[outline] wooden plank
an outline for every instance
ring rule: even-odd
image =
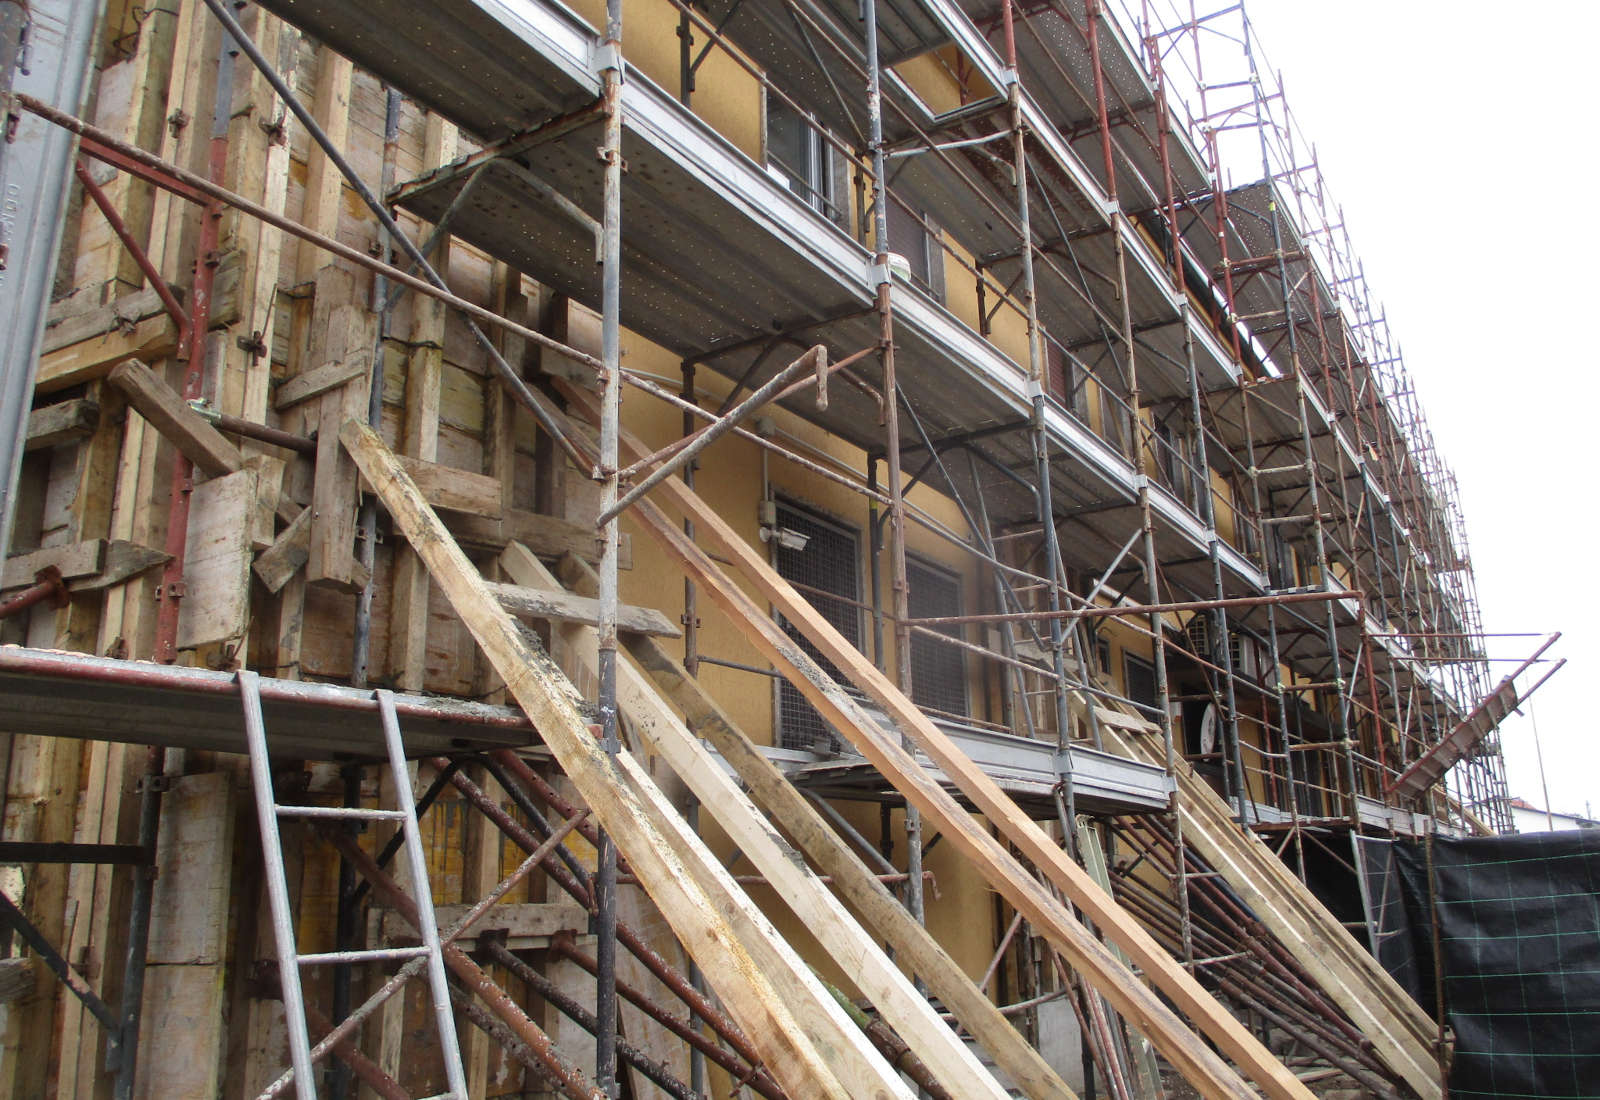
[[[589,925],[589,913],[574,901],[539,903],[500,903],[489,910],[457,944],[466,950],[472,950],[477,936],[500,932],[507,937],[507,946],[514,950],[547,946],[548,938],[562,932],[586,936]],[[393,910],[378,908],[368,912],[368,944],[373,946],[415,945],[419,936],[408,922]],[[465,905],[435,905],[435,914],[440,927],[449,928],[473,906]]]
[[[647,768],[630,752],[617,754],[618,769],[625,779],[626,789],[651,809],[661,823],[665,841],[679,849],[701,848],[707,857],[700,883],[706,896],[735,931],[764,976],[780,996],[848,1096],[880,1100],[912,1100],[914,1094],[821,984],[816,975],[764,916],[682,818],[650,776]]]
[[[78,398],[32,410],[28,418],[26,433],[25,451],[32,451],[86,438],[96,429],[100,412],[98,403],[86,398]]]
[[[890,735],[658,508],[646,500],[632,514],[765,654],[839,731],[972,862],[976,869],[1068,959],[1203,1095],[1216,1098],[1249,1095],[1248,1086],[1148,988],[1130,978],[1130,972],[990,834]],[[1089,876],[923,713],[835,629],[711,508],[678,479],[668,478],[656,486],[655,498],[668,498],[695,524],[696,532],[725,557],[857,688],[863,690],[1000,832],[1141,969],[1144,975],[1271,1096],[1309,1100],[1311,1093]],[[564,383],[561,388],[575,407],[598,420],[594,394]],[[622,432],[622,452],[632,462],[648,452],[631,433]]]
[[[406,361],[401,451],[405,457],[431,463],[438,459],[443,360],[447,314],[441,302],[413,295]],[[426,569],[408,546],[397,547],[390,605],[390,668],[396,684],[409,690],[421,690],[426,678],[431,583]],[[425,123],[422,171],[431,171],[455,159],[459,138],[456,126],[441,117],[430,114]],[[442,278],[447,278],[453,245],[448,236],[436,249],[431,261]],[[427,226],[418,226],[419,234],[427,234]]]
[[[328,363],[288,380],[275,390],[273,396],[273,407],[280,412],[344,385],[366,373],[370,365],[370,356],[352,356],[347,359]]]
[[[209,643],[237,640],[244,635],[249,619],[249,585],[251,558],[251,528],[257,490],[257,476],[254,470],[244,470],[200,484],[192,492],[184,568],[185,593],[180,605],[177,641],[178,648],[191,648]]]
[[[369,373],[364,373],[338,389],[328,391],[319,398],[320,413],[312,497],[313,518],[307,566],[308,582],[342,591],[360,591],[355,550],[358,496],[357,470],[339,444],[333,427],[348,418],[366,416]],[[345,301],[330,310],[326,350],[334,356],[358,358],[363,348],[370,348],[373,319],[363,308]],[[348,292],[332,290],[329,280],[319,279],[319,295]],[[348,278],[333,281],[348,288]],[[325,269],[327,275],[338,269]]]
[[[33,958],[7,958],[0,961],[0,1005],[14,1003],[30,997],[35,990],[37,974]]]
[[[46,355],[117,330],[125,329],[139,322],[164,313],[164,305],[154,288],[146,288],[123,296],[103,305],[89,308],[70,308],[58,311],[59,307],[53,307],[41,345],[41,354]]]
[[[3,574],[0,578],[0,591],[28,586],[35,583],[37,573],[49,567],[56,568],[63,579],[68,581],[98,574],[104,559],[106,539],[93,539],[80,542],[35,550],[5,559]]]
[[[1259,838],[1233,821],[1232,811],[1190,767],[1180,763],[1177,769],[1178,805],[1186,839],[1233,887],[1270,932],[1373,1043],[1384,1062],[1427,1100],[1443,1095],[1432,1045],[1436,1035],[1435,1026],[1371,955]],[[1150,735],[1154,727],[1144,721],[1142,735],[1102,728],[1111,748],[1133,759],[1155,762],[1164,758],[1158,738]]]
[[[288,503],[297,515],[304,510],[283,499],[282,490],[287,467],[285,460],[276,456],[257,453],[246,458],[245,465],[258,473],[258,496],[252,518],[252,549],[260,551],[270,548],[276,537],[276,514],[281,504]]]
[[[647,801],[623,774],[622,758],[606,754],[595,739],[568,682],[547,656],[533,648],[508,614],[498,607],[479,575],[373,431],[353,419],[338,433],[394,520],[505,681],[510,694],[526,712],[561,765],[726,1005],[759,1051],[768,1069],[792,1096],[846,1098],[853,1092],[840,1081],[727,920],[730,916],[708,892],[702,880],[722,870],[697,838],[674,837],[667,819],[676,816]],[[753,908],[746,898],[736,909]]]
[[[504,609],[519,617],[593,626],[597,623],[599,607],[596,600],[561,590],[549,591],[523,585],[486,582],[488,588]],[[619,604],[617,619],[619,631],[661,637],[681,637],[681,628],[656,609]],[[536,563],[536,559],[526,548],[516,547]]]
[[[646,740],[690,788],[701,803],[845,973],[953,1095],[976,1098],[986,1096],[1001,1100],[1008,1095],[936,1013],[792,847],[781,838],[743,791],[702,746],[630,658],[623,656],[616,667],[618,708],[630,719],[634,733]],[[540,585],[560,591],[560,583],[525,547],[513,546],[500,558],[508,573],[530,588]],[[591,626],[572,624],[563,627],[571,656],[579,663],[592,662],[598,635]]]
[[[243,466],[244,458],[241,452],[164,381],[142,362],[135,360],[121,364],[111,372],[110,381],[128,398],[128,403],[160,432],[206,476],[215,477],[235,472]]]
[[[1031,1100],[1072,1097],[1071,1089],[927,931],[864,864],[791,783],[659,641],[636,634],[622,639],[631,656],[682,713],[689,728],[712,744],[774,821],[831,878],[835,889],[917,975]],[[563,561],[563,579],[573,580],[575,559]]]
[[[1161,1084],[1159,1069],[1153,1047],[1143,1036],[1128,1035],[1128,1048],[1132,1084],[1138,1096],[1155,1096],[1160,1094]],[[1079,848],[1085,869],[1098,885],[1109,894],[1113,888],[1102,839],[1092,820],[1080,814],[1077,819],[1080,842]],[[1112,950],[1125,964],[1128,960],[1117,947]]]
[[[421,490],[432,508],[487,517],[498,517],[501,512],[501,485],[495,478],[435,462],[396,455],[408,474]]]
[[[78,385],[104,377],[117,365],[131,359],[152,361],[170,356],[178,346],[177,326],[170,316],[162,314],[138,322],[127,331],[119,329],[57,350],[40,357],[34,393],[43,394]]]
[[[69,582],[69,591],[76,593],[96,591],[114,586],[166,562],[170,558],[167,553],[121,539],[107,540],[100,570],[97,574]]]
[[[599,535],[593,527],[548,514],[512,509],[499,518],[458,514],[445,517],[447,525],[459,543],[473,549],[502,551],[512,542],[521,543],[543,559],[556,560],[569,552],[592,565],[599,560]],[[632,540],[629,534],[623,532],[619,549],[619,569],[632,569]]]
[[[311,509],[303,509],[293,522],[280,533],[272,545],[258,555],[254,564],[254,572],[270,593],[277,594],[305,564],[309,556],[309,543],[311,520]]]

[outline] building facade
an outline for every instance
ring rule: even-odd
[[[1428,1097],[1440,1088],[1426,1028],[1339,924],[1371,925],[1359,839],[1512,827],[1494,726],[1518,695],[1490,678],[1461,510],[1386,323],[1241,6],[1205,16],[1097,0],[717,0],[709,5],[501,0],[107,4],[88,28],[74,4],[0,5],[30,35],[31,69],[7,60],[15,132],[0,177],[59,205],[59,253],[28,346],[10,539],[0,671],[13,702],[4,826],[18,911],[120,1021],[114,1028],[37,966],[4,1013],[4,1076],[12,1095],[256,1095],[312,1039],[383,984],[397,958],[371,956],[304,968],[303,1014],[274,960],[296,952],[408,951],[405,898],[357,885],[398,818],[372,819],[354,839],[271,803],[419,812],[419,840],[400,886],[427,890],[445,928],[583,807],[594,813],[506,894],[509,913],[462,956],[514,1006],[457,1010],[462,1085],[472,1096],[583,1095],[611,1059],[626,1094],[890,1095],[905,1071],[923,1088],[1053,1095],[1091,1070],[1117,1094],[1154,1095],[1161,1067],[1221,1095],[1234,1073],[1288,1096],[1302,1066]],[[357,1034],[371,1060],[317,1072],[324,1095],[447,1092],[457,1071],[421,983],[376,1011]],[[764,854],[774,826],[718,784],[728,768],[867,929],[842,942]],[[887,941],[975,1040],[964,1056],[878,959],[848,963]],[[1129,973],[1134,965],[1226,1056],[1198,1052]],[[879,1041],[857,1038],[813,981],[869,1013]],[[406,737],[404,775],[384,768],[386,699]],[[558,732],[579,715],[640,771]],[[41,71],[87,73],[81,93],[35,89]],[[1121,959],[1084,934],[1062,897],[1092,916]],[[872,907],[890,889],[916,929]],[[1288,1069],[1258,1038],[1298,1043]],[[612,977],[640,993],[607,1008]]]

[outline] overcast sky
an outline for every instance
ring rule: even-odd
[[[1600,751],[1590,697],[1600,645],[1596,455],[1600,452],[1600,387],[1595,340],[1585,331],[1600,312],[1600,234],[1590,200],[1600,163],[1596,140],[1593,44],[1600,29],[1600,4],[1577,0],[1505,4],[1371,0],[1312,5],[1301,0],[1249,0],[1248,9],[1339,202],[1375,293],[1384,304],[1445,458],[1457,471],[1487,631],[1563,631],[1555,651],[1570,661],[1532,700],[1554,809],[1600,813]],[[1529,721],[1513,718],[1504,737],[1512,794],[1543,805]],[[1491,642],[1493,654],[1527,655],[1530,639]],[[1495,681],[1515,665],[1496,663]]]

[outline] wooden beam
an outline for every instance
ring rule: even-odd
[[[34,392],[42,394],[78,385],[104,377],[117,365],[131,359],[155,360],[169,356],[177,349],[178,337],[176,324],[169,315],[162,314],[138,322],[126,331],[120,329],[41,355]]]
[[[411,545],[529,717],[585,802],[591,807],[682,942],[758,1050],[769,1070],[791,1095],[845,1099],[853,1091],[841,1083],[742,942],[705,883],[728,875],[698,838],[677,836],[670,812],[646,798],[622,770],[626,752],[615,757],[603,752],[580,709],[571,685],[545,654],[533,648],[509,615],[498,606],[478,573],[372,429],[352,418],[340,429],[340,438]],[[743,913],[752,907],[746,898],[737,908]]]
[[[104,556],[105,539],[95,539],[27,552],[5,559],[3,575],[0,579],[0,590],[29,586],[35,583],[37,573],[49,567],[57,568],[63,580],[69,581],[99,573]]]
[[[503,933],[507,938],[506,946],[515,951],[548,946],[548,939],[562,931],[582,936],[588,933],[589,917],[587,910],[571,901],[541,903],[499,903],[475,923],[466,935],[456,942],[463,950],[472,951],[480,934]],[[368,912],[368,942],[375,945],[415,945],[419,938],[416,931],[401,915],[390,909],[373,909]],[[473,906],[467,904],[435,905],[435,915],[440,928],[450,928]],[[491,882],[484,892],[493,887]]]
[[[512,508],[499,517],[478,516],[463,513],[443,517],[459,544],[473,549],[502,551],[512,542],[521,543],[545,560],[557,560],[569,552],[592,565],[599,561],[599,536],[593,526],[576,523],[557,516]],[[632,569],[632,540],[629,534],[623,532],[619,549],[619,569]]]
[[[319,399],[320,411],[312,495],[313,518],[307,566],[307,582],[341,591],[359,591],[362,587],[362,572],[355,554],[358,499],[358,473],[336,438],[337,426],[349,417],[365,416],[368,402],[371,348],[376,319],[351,300],[353,295],[348,274],[336,268],[324,268],[317,281],[319,298],[335,298],[325,327],[318,330],[323,349],[328,356],[366,362],[367,370],[341,387],[324,393]]]
[[[311,509],[303,509],[293,522],[280,533],[272,545],[258,554],[253,567],[257,577],[270,593],[276,595],[305,564],[308,558],[311,520]]]
[[[86,438],[94,431],[98,423],[100,410],[97,403],[86,398],[78,398],[38,408],[30,412],[27,424],[25,450],[32,451]]]
[[[838,731],[971,860],[975,868],[1019,911],[1205,1096],[1216,1099],[1250,1095],[1241,1078],[1122,964],[986,830],[873,718],[659,509],[645,500],[632,515],[690,575]],[[1138,966],[1144,975],[1272,1097],[1311,1100],[1309,1091],[1085,872],[925,715],[833,627],[711,508],[679,480],[668,478],[655,487],[654,497],[670,499],[695,525],[695,531],[751,581],[781,615],[877,705],[1028,860]],[[563,383],[562,392],[591,419],[598,419],[594,395]],[[631,462],[649,452],[631,433],[622,432],[621,448]]]
[[[701,745],[630,658],[624,657],[617,665],[618,706],[637,735],[645,739],[690,788],[701,803],[845,973],[954,1096],[1000,1100],[1008,1095],[915,989],[900,970],[789,845],[775,831],[733,779]],[[513,545],[500,558],[507,573],[529,588],[542,586],[560,593],[560,582],[524,547]],[[593,627],[573,624],[562,628],[568,642],[567,650],[591,676],[597,635]]]
[[[36,573],[49,566],[55,566],[73,593],[99,590],[121,582],[167,560],[165,553],[124,540],[94,539],[30,552],[7,559],[0,582],[0,591],[34,584]]]
[[[119,330],[125,331],[139,322],[165,313],[165,308],[158,293],[152,288],[146,288],[122,296],[105,304],[88,308],[76,304],[76,296],[53,306],[41,344],[41,354],[46,355]],[[142,272],[137,278],[142,282]]]
[[[288,380],[273,392],[273,408],[280,412],[344,385],[358,377],[367,370],[368,364],[364,358],[353,358],[345,360],[328,363]]]
[[[865,865],[792,784],[658,640],[634,634],[622,639],[630,655],[683,714],[685,723],[697,735],[710,742],[769,815],[824,873],[832,877],[834,888],[944,1004],[1009,1077],[1033,1100],[1054,1100],[1073,1097],[1069,1087],[929,933]],[[569,584],[593,571],[570,557],[562,562],[561,574]]]
[[[69,582],[69,591],[75,593],[96,591],[114,586],[166,562],[170,556],[165,552],[120,539],[106,540],[99,573]]]
[[[410,459],[432,462],[438,459],[444,348],[448,316],[441,302],[413,295],[406,358],[400,452]],[[408,547],[396,547],[391,595],[389,664],[396,683],[412,691],[422,688],[426,674],[430,587],[427,571]],[[459,137],[456,126],[436,114],[430,114],[425,122],[422,169],[429,172],[455,159]],[[447,237],[437,246],[432,262],[442,278],[448,278],[453,242]],[[427,234],[429,226],[418,226],[419,237]],[[499,516],[498,507],[487,515]]]
[[[142,361],[131,360],[118,365],[111,373],[109,381],[126,396],[129,404],[208,477],[221,477],[245,468],[245,455]],[[286,523],[292,523],[302,509],[292,501],[281,497],[275,512]]]
[[[1372,956],[1259,838],[1233,821],[1232,811],[1187,764],[1177,767],[1178,805],[1186,839],[1237,891],[1260,921],[1362,1031],[1388,1067],[1406,1080],[1423,1100],[1435,1100],[1443,1094],[1434,1053],[1435,1025]],[[1114,728],[1102,719],[1102,732],[1112,748],[1133,759],[1156,762],[1164,759],[1157,731],[1145,719],[1133,717],[1139,729]],[[1097,707],[1097,716],[1104,716],[1107,708]]]
[[[433,508],[492,518],[501,514],[501,486],[497,479],[479,473],[397,454],[397,458]]]
[[[164,381],[142,362],[132,360],[121,364],[111,372],[110,380],[127,398],[130,405],[143,416],[206,476],[216,478],[243,468],[244,459],[241,452]]]
[[[598,601],[561,590],[552,591],[526,585],[485,582],[490,592],[504,609],[520,618],[593,625],[598,622]],[[681,637],[681,628],[658,610],[625,604],[618,607],[617,624],[621,632],[663,637]],[[530,551],[513,545],[535,561]]]

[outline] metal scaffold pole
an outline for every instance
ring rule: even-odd
[[[621,0],[607,0],[601,64],[602,97],[605,113],[604,142],[601,151],[604,174],[601,250],[602,298],[601,334],[602,352],[600,455],[595,475],[601,482],[599,513],[608,516],[601,529],[597,670],[600,731],[603,748],[610,754],[619,753],[617,689],[617,634],[620,521],[613,513],[619,496],[619,442],[622,386],[620,341],[622,154],[623,13]],[[600,834],[596,887],[596,1082],[612,1098],[621,1095],[617,1072],[617,848],[609,833]]]
[[[901,469],[900,398],[896,381],[893,321],[893,278],[890,262],[891,248],[887,221],[889,196],[882,116],[882,77],[879,53],[876,0],[865,0],[862,7],[866,45],[868,137],[872,162],[873,246],[876,284],[875,303],[879,321],[879,345],[883,374],[883,418],[890,536],[891,610],[895,639],[895,683],[908,696],[912,691],[911,636],[905,538],[904,484]],[[924,918],[921,811],[908,803],[904,809],[907,853],[906,905],[919,922]]]
[[[0,0],[0,377],[0,551],[9,548],[17,488],[36,371],[68,201],[75,142],[72,135],[38,118],[12,114],[10,97],[14,93],[29,94],[58,109],[78,114],[86,94],[100,6],[68,0]]]

